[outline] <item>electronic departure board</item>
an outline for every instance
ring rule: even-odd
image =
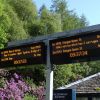
[[[1,56],[0,61],[1,59],[0,64],[0,66],[3,67],[13,66],[24,65],[39,64],[45,64],[46,62],[46,56],[45,52],[46,54],[45,49],[46,51],[45,46],[46,45],[42,42],[39,42],[37,43],[29,44],[15,47],[7,48],[0,51],[0,58]]]
[[[50,47],[51,63],[54,64],[62,64],[75,63],[85,61],[96,60],[100,59],[100,32],[93,32],[91,33],[84,34],[68,37],[60,38],[53,40],[50,41]]]

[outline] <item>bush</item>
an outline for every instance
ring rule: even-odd
[[[23,80],[21,76],[20,76],[15,73],[13,75],[9,76],[8,81],[7,78],[2,77],[2,81],[0,81],[0,100],[44,100],[44,96],[45,90],[43,86],[38,87],[36,88],[37,87],[33,88],[35,87],[31,87],[35,85],[32,85],[32,79],[29,83],[31,84],[28,84]],[[27,82],[29,80],[28,78]]]
[[[24,98],[25,92],[26,94],[29,90],[29,87],[24,81],[20,79],[20,76],[19,76],[15,73],[13,77],[8,81],[6,79],[5,84],[1,89],[0,87],[0,100],[22,100],[23,96]]]
[[[32,88],[30,91],[32,95],[36,96],[38,99],[39,100],[44,100],[45,98],[45,91],[44,87],[40,86],[40,87],[35,88],[37,89]]]
[[[35,96],[31,95],[28,93],[26,95],[25,93],[24,100],[38,100]]]

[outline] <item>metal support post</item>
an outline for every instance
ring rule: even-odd
[[[53,73],[52,66],[50,60],[50,51],[49,40],[45,43],[47,43],[47,62],[46,75],[46,100],[53,100]]]

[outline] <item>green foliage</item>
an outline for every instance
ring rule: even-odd
[[[45,5],[42,6],[39,12],[39,15],[36,6],[32,0],[0,0],[0,48],[3,48],[9,40],[10,41],[14,41],[16,40],[29,38],[35,36],[51,34],[57,32],[59,32],[69,30],[80,28],[82,28],[88,25],[88,23],[84,15],[83,15],[79,17],[73,10],[71,12],[68,8],[68,6],[66,0],[52,0],[51,10],[48,10],[45,6]],[[95,73],[100,70],[99,66],[99,62],[94,62],[87,64],[89,63],[73,64],[56,66],[56,68],[54,72],[54,84],[55,88],[69,83],[83,77],[93,73]],[[27,78],[26,80],[30,85],[33,82],[38,85],[40,85],[40,83],[45,81],[45,69],[44,65],[35,66],[34,64],[34,67],[26,67],[20,68],[16,67],[15,69],[20,73],[22,73],[24,77],[26,77],[26,73],[30,78]],[[26,98],[29,98],[29,100],[32,100],[30,96],[26,95]]]
[[[45,6],[42,6],[40,12],[40,20],[42,24],[44,27],[44,34],[51,34],[55,32],[60,32],[61,30],[61,22],[60,15],[55,13],[53,13],[48,10],[47,9]]]
[[[37,86],[33,83],[35,81],[31,78],[29,77],[25,77],[27,78],[24,78],[24,80],[29,86],[34,88],[35,87]]]
[[[80,20],[80,27],[88,26],[89,24],[89,23],[84,15],[81,15]]]
[[[4,7],[4,1],[2,0],[0,0],[0,17],[2,15]]]
[[[80,74],[78,75],[84,76],[88,76],[90,71],[91,71],[91,69],[87,64],[86,62],[82,63],[79,63],[73,64],[73,69],[72,70],[76,75]]]
[[[4,46],[7,41],[7,35],[4,31],[3,28],[2,30],[0,26],[0,49],[3,48],[4,48]]]
[[[5,8],[5,0],[4,1],[2,0],[0,2],[0,48],[3,48],[4,46],[7,41],[7,31],[9,27],[10,23],[9,19],[7,15],[7,13],[6,15],[4,10]]]
[[[5,78],[4,77],[0,77],[0,88],[3,88],[5,84]]]
[[[70,64],[68,65],[60,65],[56,66],[55,64],[54,77],[54,88],[56,88],[60,86],[62,86],[68,83],[69,80],[72,74],[72,70],[71,66],[73,65]]]
[[[32,3],[32,0],[8,0],[10,5],[12,6],[14,10],[17,14],[20,19],[20,20],[25,21],[30,21],[35,20],[33,19],[37,16],[37,12],[36,7],[34,3]]]
[[[36,100],[38,99],[34,96],[27,93],[24,98],[24,100]]]
[[[28,33],[27,35],[23,27],[23,24],[19,19],[17,15],[9,4],[8,2],[9,0],[8,1],[2,0],[0,0],[0,48],[3,48],[5,44],[6,44],[8,40],[16,40],[26,38],[28,37]]]
[[[35,85],[37,86],[42,85],[43,82],[44,84],[45,78],[45,74],[44,76],[45,70],[45,69],[44,65],[33,65],[35,66],[32,65],[30,66],[22,66],[18,67],[20,66],[14,67],[15,66],[8,68],[8,69],[10,73],[15,73],[15,72],[20,74],[28,84],[29,84],[33,87],[35,87]],[[34,84],[32,84],[33,82]]]
[[[66,16],[66,17],[63,21],[63,28],[64,32],[66,30],[78,29],[79,28],[85,27],[85,23],[82,27],[82,24],[80,27],[81,21],[77,16],[75,13],[70,13],[70,14]]]
[[[100,60],[96,61],[92,61],[87,63],[88,65],[89,67],[90,65],[91,70],[89,74],[91,75],[92,74],[96,74],[94,73],[100,72]]]
[[[53,3],[51,7],[51,11],[61,15],[61,23],[62,29],[63,31],[75,29],[84,27],[88,25],[87,21],[84,15],[83,15],[79,18],[75,12],[72,10],[71,12],[68,8],[67,3],[65,0],[52,0]]]
[[[86,61],[85,63],[81,63],[69,64],[55,66],[54,75],[54,87],[57,88],[57,87],[65,85],[69,83],[80,79],[89,75],[91,71],[91,68],[87,65]]]
[[[94,89],[97,91],[100,91],[100,87],[98,87]]]
[[[14,0],[8,0],[8,7],[7,5],[8,9],[7,7],[6,11],[8,14],[11,20],[11,27],[10,27],[8,32],[9,32],[10,35],[9,40],[13,40],[11,41],[15,40],[24,39],[29,37],[28,33],[27,32],[24,27],[24,23],[23,20],[20,19],[17,11],[15,11],[14,6],[17,10],[16,6],[18,5],[15,6],[14,3],[12,6],[12,4]],[[21,9],[20,6],[18,7]],[[23,13],[25,13],[24,10]],[[19,10],[21,11],[23,10]],[[16,1],[17,3],[17,0]]]
[[[30,36],[33,36],[31,37],[36,36],[43,35],[47,32],[45,32],[45,28],[44,24],[39,21],[41,20],[36,20],[35,23],[32,24],[34,25],[28,26]],[[33,30],[34,30],[34,31],[33,32]]]
[[[9,35],[9,40],[16,41],[14,40],[24,39],[28,37],[28,35],[25,31],[23,27],[23,25],[22,21],[19,20],[17,15],[13,10],[9,10],[11,11],[8,11],[9,17],[10,15],[11,20],[13,20],[10,27],[8,31]]]
[[[4,0],[0,0],[0,37],[1,39],[0,44],[0,48],[3,48],[5,43],[7,43],[7,39],[9,41],[21,40],[22,39],[30,38],[29,30],[28,26],[32,26],[34,22],[34,21],[37,17],[37,12],[35,4],[31,1],[33,0],[6,0],[8,1]]]
[[[43,84],[45,80],[45,65],[37,65],[35,66],[34,67],[33,76],[34,82],[35,84],[39,86],[39,85],[43,85]]]
[[[19,27],[21,31],[25,31],[26,33],[30,35],[29,31],[30,33],[30,27],[32,27],[34,23],[34,22],[37,18],[38,14],[37,16],[37,10],[35,4],[31,1],[33,0],[8,0],[10,5],[11,5],[14,11],[17,15],[18,20],[19,18],[20,23],[19,24],[21,24],[21,28],[20,25],[19,25],[16,27],[20,26]]]
[[[54,12],[60,13],[62,17],[65,15],[66,15],[66,10],[67,12],[68,8],[66,0],[52,0],[51,11]]]

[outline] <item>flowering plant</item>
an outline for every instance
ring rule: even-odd
[[[1,88],[0,89],[0,100],[23,100],[25,93],[29,91],[29,87],[24,81],[20,79],[20,76],[19,76],[15,73],[12,78],[8,81],[9,80],[5,80],[5,85]]]
[[[30,85],[26,83],[22,78],[22,77],[15,73],[14,73],[9,80],[3,78],[5,77],[1,78],[3,79],[3,83],[2,81],[0,82],[4,85],[1,85],[0,90],[0,100],[30,100],[27,98],[31,98],[31,100],[44,100],[44,96],[45,90],[43,86],[42,86],[35,88],[31,86],[28,86]]]

